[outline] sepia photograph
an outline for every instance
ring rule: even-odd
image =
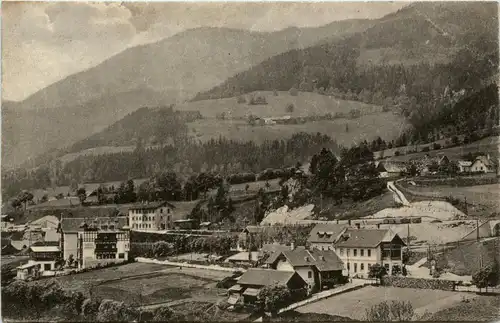
[[[5,1],[1,2],[1,295],[0,310],[2,322],[343,322],[452,321],[500,322],[500,232],[499,3],[495,1],[237,2],[159,2]]]

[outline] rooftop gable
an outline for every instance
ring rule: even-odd
[[[376,247],[381,243],[385,241],[390,242],[393,237],[393,232],[387,229],[347,229],[346,231],[336,245],[336,246],[341,247],[350,247],[357,248],[355,247],[366,248],[372,248]]]
[[[335,243],[340,235],[350,226],[342,224],[325,224],[321,223],[316,225],[311,231],[309,235],[308,241],[311,243]]]

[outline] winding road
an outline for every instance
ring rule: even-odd
[[[406,206],[410,207],[411,205],[402,192],[395,186],[393,181],[389,181],[387,184],[387,188],[392,192],[394,193],[394,199],[398,202]]]

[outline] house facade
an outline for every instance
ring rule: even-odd
[[[47,271],[51,271],[56,269],[56,264],[57,260],[61,257],[61,250],[58,242],[51,242],[49,243],[36,243],[30,247],[30,258],[27,264],[40,264],[40,272]]]
[[[402,253],[403,247],[407,245],[399,236],[388,229],[367,229],[343,227],[331,224],[318,224],[311,232],[308,240],[312,248],[322,250],[334,250],[344,265],[344,274],[350,276],[367,276],[371,265],[378,264],[385,266],[388,272],[391,273],[394,266],[402,267]],[[332,233],[336,226],[339,234],[327,236],[326,233],[329,227]],[[325,239],[318,244],[319,239]]]
[[[477,173],[490,173],[495,172],[495,169],[493,164],[489,156],[478,156],[472,163],[470,167],[470,172]]]
[[[170,203],[164,201],[162,202],[139,203],[130,207],[128,213],[129,221],[129,225],[132,230],[151,231],[174,229],[173,216],[175,206]]]
[[[380,229],[347,229],[335,244],[335,251],[339,257],[344,263],[348,276],[356,276],[367,277],[371,266],[375,264],[379,264],[385,267],[390,275],[396,267],[402,268],[402,254],[403,249],[406,245],[399,236],[388,229],[384,230]]]
[[[78,268],[85,268],[94,266],[98,264],[117,263],[127,261],[130,248],[130,239],[129,228],[127,224],[127,217],[101,217],[92,219],[78,218],[65,218],[61,220],[60,233],[61,235],[60,244],[62,251],[62,256],[65,261],[71,258],[75,260]]]

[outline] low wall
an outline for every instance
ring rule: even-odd
[[[401,288],[431,289],[443,290],[448,291],[455,291],[455,282],[453,281],[434,279],[430,279],[414,278],[394,276],[387,276],[383,278],[381,284],[384,286],[389,286]]]
[[[223,267],[216,265],[199,265],[180,262],[172,262],[167,260],[163,261],[155,259],[146,258],[140,257],[138,257],[134,259],[138,262],[146,263],[161,264],[172,266],[176,266],[188,268],[193,268],[211,270],[216,270],[221,271],[232,272],[239,271],[244,272],[247,271],[243,268],[229,268]]]

